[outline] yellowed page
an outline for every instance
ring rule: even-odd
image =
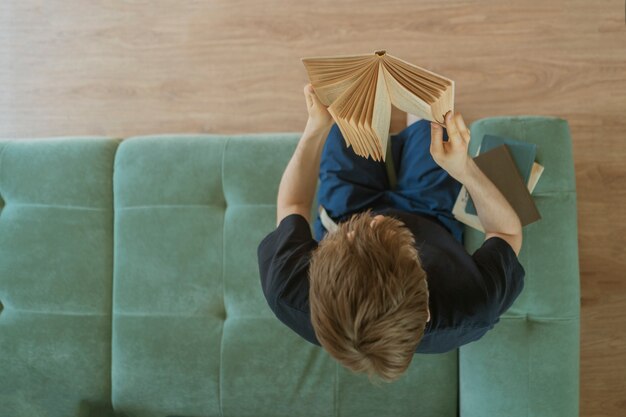
[[[453,82],[451,88],[445,91],[442,96],[437,99],[431,106],[431,111],[433,115],[434,120],[442,124],[445,124],[445,114],[449,111],[454,112],[454,104],[455,86]]]
[[[439,91],[420,83],[422,81],[417,79],[412,75],[401,70],[403,68],[397,67],[387,62],[384,65],[391,76],[410,92],[429,104],[435,101],[440,94]]]
[[[307,66],[306,69],[312,84],[317,85],[327,85],[343,81],[350,78],[357,78],[360,74],[362,70],[368,66],[368,62],[341,66],[326,67],[320,68],[316,66]]]
[[[375,55],[371,53],[365,54],[340,55],[324,56],[304,57],[301,58],[302,61],[313,62],[329,62],[333,63],[338,62],[348,62],[355,61],[372,58]]]
[[[423,77],[423,79],[432,81],[443,87],[446,87],[454,83],[454,81],[448,78],[419,66],[410,63],[406,61],[392,55],[387,54],[388,61],[393,61],[399,64],[404,68],[413,73],[418,74]]]
[[[331,84],[317,84],[311,83],[314,88],[316,93],[324,105],[329,106],[336,100],[360,78],[363,74],[367,72],[366,69],[364,69],[343,81]]]
[[[371,127],[375,134],[379,140],[382,153],[382,159],[386,160],[387,143],[389,139],[389,132],[391,120],[391,101],[386,82],[384,72],[384,67],[381,61],[379,64],[372,120]]]
[[[359,92],[358,99],[359,101],[358,106],[355,107],[351,113],[349,120],[357,133],[361,142],[367,150],[368,154],[375,158],[376,154],[376,150],[372,143],[372,139],[368,133],[368,130],[366,129],[368,109],[371,104],[373,94],[372,93],[372,86],[376,79],[376,66],[372,66],[372,71],[368,76],[366,82],[363,83],[363,90]]]
[[[531,171],[529,178],[528,188],[531,193],[532,193],[540,177],[544,170],[544,167],[536,162],[534,162]]]
[[[430,120],[433,120],[430,105],[426,103],[418,97],[412,94],[396,81],[394,77],[390,74],[383,65],[383,71],[391,102],[394,105],[399,109],[415,115],[419,118]]]
[[[359,130],[354,127],[350,126],[350,118],[354,111],[355,106],[361,97],[358,91],[367,91],[367,80],[371,78],[371,73],[374,68],[375,63],[372,63],[364,73],[347,89],[342,94],[329,108],[335,110],[335,121],[342,120],[343,122],[344,130],[347,134],[346,139],[359,151],[359,155],[363,156],[368,153],[366,143],[361,137]]]
[[[449,111],[454,111],[454,81],[445,77],[409,63],[396,57],[389,55],[385,55],[385,64],[390,68],[390,73],[400,85],[409,90],[406,94],[419,97],[422,101],[430,106],[429,112],[431,116],[422,118],[444,124],[444,115]],[[429,81],[428,82],[419,74],[426,75]]]
[[[338,115],[334,115],[329,107],[329,110],[335,119],[338,127],[342,135],[349,145],[352,146],[353,151],[358,155],[362,156],[364,152],[358,143],[354,142],[350,142],[349,138],[350,138],[352,133],[349,126],[344,119],[340,118]]]
[[[346,124],[350,126],[349,131],[351,132],[349,137],[347,138],[349,142],[353,143],[354,142],[358,144],[358,148],[364,152],[368,151],[366,143],[362,137],[357,126],[352,119],[359,110],[359,104],[362,108],[363,101],[360,95],[363,94],[359,92],[359,85],[363,90],[366,80],[370,77],[367,75],[350,89],[350,96],[346,101],[342,109],[339,114],[339,116]]]
[[[367,138],[370,150],[370,154],[375,161],[379,161],[382,160],[382,152],[380,152],[380,141],[371,127],[376,96],[376,88],[378,77],[378,69],[379,65],[376,65],[375,71],[368,87],[368,92],[367,105],[364,110],[363,119],[363,128],[364,134]]]
[[[347,89],[366,72],[368,71],[368,67],[374,60],[372,55],[364,56],[330,57],[301,58],[307,72],[309,79],[322,103],[328,107]]]

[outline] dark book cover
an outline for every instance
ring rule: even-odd
[[[481,143],[480,150],[481,154],[504,144],[508,147],[518,170],[525,184],[528,184],[536,154],[537,144],[525,142],[510,138],[487,134],[485,134]],[[476,209],[470,197],[465,208],[466,213],[476,215]]]
[[[486,176],[490,179],[511,205],[520,218],[522,226],[535,222],[541,218],[540,214],[528,189],[525,181],[524,181],[517,168],[511,153],[506,145],[501,145],[484,153],[480,153],[477,157],[473,158],[476,164]]]

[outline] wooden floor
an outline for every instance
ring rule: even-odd
[[[136,0],[123,2],[71,0],[4,0],[0,5],[0,137],[28,137],[82,135],[126,136],[155,133],[192,132],[246,133],[251,132],[301,131],[307,118],[302,90],[307,78],[299,57],[370,52],[381,49],[456,80],[456,109],[469,121],[496,115],[550,115],[568,119],[573,137],[578,197],[580,259],[582,295],[581,416],[623,416],[626,408],[626,119],[626,32],[624,0],[447,1],[443,2],[370,0],[301,2],[280,0],[246,1],[236,0],[194,1]],[[391,131],[398,131],[403,119],[396,114]]]

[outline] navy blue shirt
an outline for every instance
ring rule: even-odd
[[[429,294],[430,321],[426,325],[424,335],[416,349],[416,353],[442,353],[479,339],[499,321],[500,315],[508,309],[523,289],[525,272],[511,246],[504,240],[498,237],[489,238],[471,256],[465,249],[435,218],[388,208],[371,212],[398,218],[412,231],[422,266],[426,272]],[[264,238],[258,246],[258,258],[262,289],[268,303],[277,318],[306,340],[320,347],[310,319],[308,269],[311,253],[319,244],[312,236],[309,224],[305,218],[298,214],[291,214],[282,219],[278,227]]]

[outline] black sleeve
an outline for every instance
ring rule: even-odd
[[[486,292],[491,317],[494,322],[512,305],[523,289],[525,272],[510,244],[500,237],[492,237],[483,242],[482,246],[473,253],[472,257],[481,273]]]
[[[309,286],[308,279],[308,270],[311,252],[317,247],[317,242],[313,239],[309,224],[303,216],[293,213],[285,217],[274,231],[267,235],[260,243],[257,251],[262,289],[269,306],[277,317],[290,328],[311,342],[319,345],[315,336],[310,320],[308,297]]]

